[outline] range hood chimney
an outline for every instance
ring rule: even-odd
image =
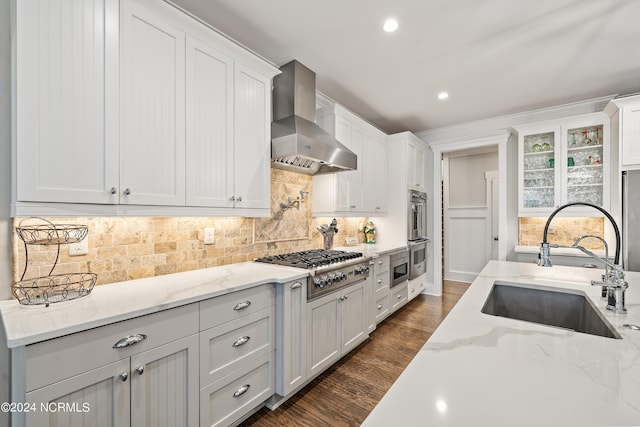
[[[357,156],[315,123],[316,101],[315,103],[316,87],[315,73],[295,60],[280,67],[281,73],[274,78],[273,101],[273,122],[271,127],[272,139],[271,149],[272,167],[310,175],[352,170],[357,169]]]

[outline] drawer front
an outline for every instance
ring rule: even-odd
[[[388,290],[389,288],[390,279],[389,270],[387,270],[380,272],[377,270],[375,271],[374,280],[374,288],[376,291],[384,289]]]
[[[408,286],[406,282],[405,284],[397,286],[392,289],[391,296],[391,302],[390,300],[391,308],[391,312],[395,312],[398,309],[407,303],[408,298]]]
[[[388,255],[382,255],[375,259],[374,260],[375,269],[376,273],[380,271],[380,272],[384,270],[388,271],[389,270],[390,262],[390,256]]]
[[[418,296],[426,287],[426,284],[424,280],[420,279],[416,279],[409,282],[408,289],[408,300],[411,300]]]
[[[200,390],[200,426],[228,426],[261,404],[274,394],[273,378],[274,372],[272,357],[272,352],[247,365],[242,371],[236,371],[235,375],[230,375],[222,380]]]
[[[384,295],[379,296],[376,301],[374,309],[375,315],[375,320],[377,324],[388,316],[390,307],[389,306],[389,294],[385,293]]]
[[[200,302],[200,329],[204,330],[221,325],[224,323],[235,320],[262,310],[275,305],[275,289],[273,285],[263,285],[213,298]]]
[[[241,321],[229,323],[201,332],[200,337],[200,385],[210,384],[237,369],[248,360],[273,351],[275,347],[275,312],[275,308],[271,307],[245,317]]]
[[[26,391],[30,391],[105,365],[176,340],[198,332],[198,303],[187,305],[77,333],[27,346],[26,351]],[[118,341],[123,342],[126,337],[142,338],[141,334],[147,337],[134,344],[135,338],[128,341],[133,344],[120,348],[113,348]]]

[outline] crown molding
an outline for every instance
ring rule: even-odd
[[[578,102],[513,114],[441,128],[415,133],[418,137],[433,147],[443,144],[451,144],[457,141],[478,139],[493,134],[497,135],[501,132],[510,132],[510,128],[520,125],[568,117],[595,112],[602,112],[606,106],[617,95],[610,95]]]

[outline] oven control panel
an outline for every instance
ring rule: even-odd
[[[366,279],[369,275],[369,264],[367,262],[324,272],[318,272],[310,278],[310,285],[308,291],[308,298],[312,299],[325,294],[332,292],[349,285]]]

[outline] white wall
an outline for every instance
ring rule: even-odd
[[[494,152],[474,154],[454,155],[449,155],[449,207],[486,207],[485,182],[484,172],[498,170],[498,155],[497,150]]]

